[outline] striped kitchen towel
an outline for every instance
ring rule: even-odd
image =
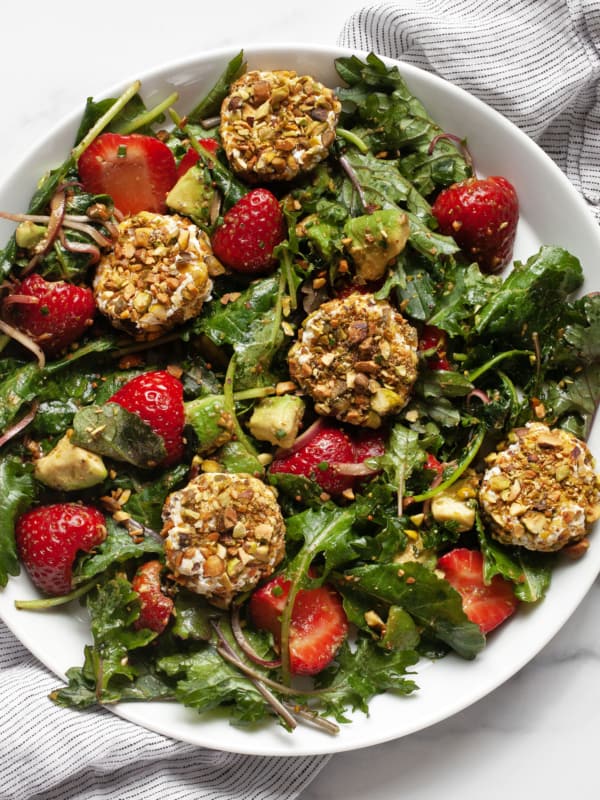
[[[521,128],[551,156],[586,200],[600,222],[600,0],[397,0],[369,4],[356,12],[346,21],[337,44],[400,59],[437,74],[483,100]]]
[[[329,757],[268,758],[215,751],[175,741],[132,724],[104,710],[80,711],[56,707],[47,697],[60,683],[12,634],[0,621],[0,696],[2,700],[0,716],[0,800],[173,800],[293,800],[318,773]]]

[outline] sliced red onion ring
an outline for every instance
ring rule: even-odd
[[[5,307],[9,305],[16,304],[34,305],[39,304],[40,300],[37,296],[20,294],[15,292],[9,294],[4,298],[2,302],[2,306]]]
[[[254,663],[267,668],[273,668],[281,666],[281,660],[265,660],[256,653],[245,637],[240,624],[239,606],[233,605],[231,612],[231,622],[232,632],[237,643],[241,649]]]
[[[1,331],[14,340],[17,341],[29,350],[36,356],[40,369],[44,368],[46,361],[44,353],[37,343],[29,336],[23,332],[2,320],[0,320],[0,331]]]
[[[297,437],[291,448],[284,449],[280,448],[277,454],[292,454],[307,445],[324,425],[323,417],[319,417],[316,421],[309,426],[301,435]]]
[[[32,422],[36,415],[39,405],[38,401],[36,399],[32,404],[30,410],[16,423],[6,431],[0,438],[0,447],[16,436]]]
[[[90,255],[91,259],[90,263],[95,264],[100,260],[101,254],[99,249],[96,245],[89,243],[71,241],[64,235],[64,231],[60,230],[59,237],[60,241],[64,248],[70,252]]]
[[[466,404],[468,408],[471,399],[476,398],[480,400],[485,404],[489,404],[490,400],[489,396],[483,390],[477,389],[473,389],[466,397]]]

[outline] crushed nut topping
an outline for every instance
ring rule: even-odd
[[[399,411],[407,402],[417,376],[417,332],[387,301],[379,301],[371,294],[354,293],[346,297],[326,302],[308,316],[304,322],[297,341],[290,350],[288,358],[291,376],[303,390],[312,396],[317,413],[335,417],[341,421],[355,425],[378,428],[384,416]]]
[[[311,169],[326,157],[335,139],[335,130],[342,105],[332,91],[310,76],[298,76],[296,72],[287,70],[263,71],[248,71],[231,86],[229,94],[222,103],[220,133],[225,152],[234,171],[248,180],[290,180]]]
[[[517,545],[532,550],[551,552],[583,540],[593,522],[600,518],[600,476],[596,475],[594,459],[586,444],[568,431],[551,428],[540,422],[530,422],[525,427],[512,431],[505,449],[490,455],[487,460],[489,466],[482,479],[479,498],[493,537],[506,544]]]
[[[148,212],[141,212],[125,219],[118,225],[118,238],[112,251],[104,256],[98,266],[94,282],[94,293],[99,310],[107,316],[114,326],[126,331],[139,340],[152,340],[185,321],[199,314],[203,304],[209,298],[212,288],[211,277],[222,267],[213,254],[208,236],[188,219],[175,215],[161,215]]]
[[[208,472],[196,477],[183,488],[170,494],[164,503],[163,513],[166,562],[177,581],[195,593],[205,596],[213,605],[223,608],[229,607],[235,595],[253,588],[260,580],[271,575],[284,556],[285,548],[285,526],[273,489],[251,475]]]

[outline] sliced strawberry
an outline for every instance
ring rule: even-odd
[[[81,156],[78,163],[78,171],[84,189],[90,193],[110,195],[116,208],[124,215],[132,215],[142,211],[161,213],[166,211],[165,197],[177,180],[177,171],[175,159],[167,145],[154,137],[140,134],[121,135],[114,133],[104,133],[94,140]]]
[[[438,222],[442,233],[453,237],[458,245],[468,256],[476,261],[484,272],[494,273],[506,266],[511,260],[519,215],[519,205],[516,190],[506,178],[499,176],[493,176],[486,178],[473,177],[442,190],[433,204],[432,211]]]
[[[386,447],[386,439],[384,433],[378,430],[366,429],[360,429],[350,435],[354,452],[354,461],[357,463],[362,463],[368,459],[384,456]]]
[[[462,597],[463,609],[469,620],[479,625],[482,632],[487,633],[495,628],[516,611],[518,600],[515,596],[512,583],[499,575],[495,575],[488,585],[483,582],[483,557],[480,551],[463,548],[455,548],[438,559],[437,567],[444,573],[444,577]]]
[[[183,431],[185,423],[182,382],[165,370],[144,373],[131,379],[109,398],[109,402],[117,403],[127,410],[138,415],[152,428],[154,432],[164,439],[167,455],[161,466],[171,466],[182,458],[184,446]]]
[[[47,355],[56,355],[78,340],[92,323],[96,308],[93,294],[90,288],[63,281],[48,282],[40,274],[31,273],[3,300],[3,313],[5,320],[31,337]]]
[[[191,146],[181,159],[177,168],[177,179],[181,178],[187,171],[197,163],[200,158],[199,154]],[[198,140],[199,144],[205,149],[214,155],[217,151],[219,147],[219,144],[215,138],[203,138]]]
[[[157,560],[152,560],[139,567],[132,581],[132,588],[138,593],[141,607],[140,615],[134,624],[135,629],[147,628],[157,633],[161,633],[166,627],[172,614],[174,605],[173,600],[163,593],[161,585],[161,579],[162,563]]]
[[[274,267],[273,249],[284,239],[286,234],[283,213],[276,197],[268,189],[259,188],[251,191],[243,197],[225,214],[222,225],[217,228],[212,237],[212,243],[214,254],[224,265],[237,272],[252,274],[260,274],[270,270]]]
[[[18,518],[15,528],[15,537],[17,549],[20,558],[35,585],[47,594],[58,596],[67,594],[72,588],[72,569],[75,558],[79,551],[88,552],[103,541],[107,534],[104,515],[95,508],[74,503],[61,503],[33,508]]]
[[[300,445],[276,457],[269,468],[272,473],[289,473],[306,477],[314,481],[326,492],[332,495],[339,495],[354,486],[354,477],[337,472],[334,465],[353,463],[355,459],[353,446],[349,436],[338,427],[324,421],[314,427],[314,433],[307,439],[302,437]]]
[[[319,588],[300,590],[296,596],[293,609],[289,634],[290,669],[292,673],[302,675],[315,675],[324,669],[333,659],[348,633],[348,623],[339,594],[329,585],[325,584]],[[291,583],[282,576],[279,576],[254,592],[250,600],[250,612],[252,620],[257,627],[271,632],[278,647],[281,637],[281,615],[284,609],[289,592]]]

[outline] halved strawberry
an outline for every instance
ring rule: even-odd
[[[60,503],[33,508],[18,518],[15,527],[15,539],[19,557],[35,585],[47,594],[59,596],[67,594],[72,588],[72,569],[75,558],[79,551],[88,552],[106,538],[107,533],[104,515],[94,507],[71,503]]]
[[[65,281],[47,281],[39,274],[31,273],[3,300],[3,314],[6,320],[33,339],[47,355],[56,355],[68,346],[78,340],[92,323],[96,308],[93,294],[90,288],[73,284]]]
[[[124,215],[132,215],[142,211],[161,213],[166,211],[165,197],[177,180],[176,160],[167,145],[154,137],[140,134],[123,135],[114,133],[103,133],[79,157],[78,170],[84,189],[90,193],[110,195],[116,208]]]
[[[163,438],[168,456],[162,461],[162,466],[172,465],[181,459],[184,447],[183,432],[185,421],[183,398],[183,387],[182,382],[165,370],[158,370],[138,375],[130,380],[109,398],[109,402],[117,403],[130,412],[138,414],[153,430],[157,434]]]
[[[339,495],[354,485],[354,476],[337,473],[335,464],[348,464],[354,462],[354,450],[350,438],[344,431],[328,422],[321,421],[312,428],[312,434],[307,431],[308,437],[302,437],[296,447],[275,457],[270,467],[271,473],[289,473],[306,477],[314,481],[326,492],[332,495]]]
[[[224,265],[237,272],[252,274],[260,274],[272,269],[275,265],[273,250],[285,237],[285,227],[283,214],[278,200],[268,189],[257,188],[245,195],[225,214],[222,224],[215,231],[212,238],[213,253]]]
[[[177,179],[181,178],[187,171],[197,163],[200,157],[194,148],[190,147],[181,159],[177,168]],[[203,138],[198,140],[199,144],[205,149],[214,155],[220,146],[217,140],[213,138]]]
[[[157,633],[161,633],[166,627],[172,614],[174,605],[173,600],[163,593],[161,585],[161,572],[163,567],[160,561],[153,560],[140,566],[137,570],[132,582],[132,588],[138,593],[141,606],[140,615],[134,624],[135,629],[147,628]]]
[[[339,594],[330,586],[326,584],[314,589],[301,589],[296,596],[290,624],[289,643],[290,669],[292,673],[300,675],[315,675],[324,669],[333,659],[348,633],[348,623]],[[289,592],[291,583],[282,576],[278,576],[253,593],[249,605],[251,618],[257,627],[271,632],[277,645],[279,645],[281,636],[281,615],[284,609]]]
[[[443,572],[445,578],[461,596],[464,611],[471,622],[477,623],[483,633],[487,633],[495,628],[516,611],[519,601],[515,596],[512,583],[499,575],[495,575],[488,585],[483,582],[483,556],[480,551],[463,548],[455,548],[438,559],[437,568]]]

